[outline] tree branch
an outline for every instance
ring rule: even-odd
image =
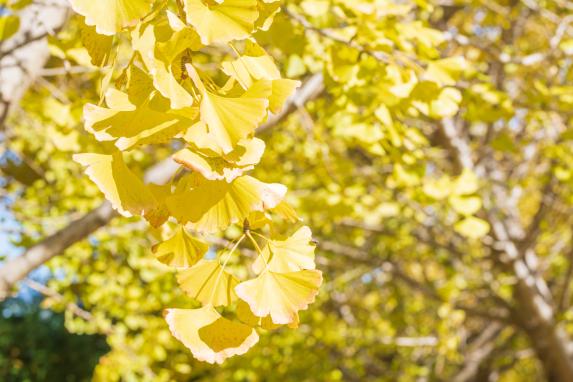
[[[18,102],[29,86],[39,74],[49,57],[49,52],[46,40],[47,36],[60,28],[66,22],[69,5],[65,0],[55,0],[49,3],[36,2],[24,8],[19,14],[22,21],[20,30],[13,36],[2,44],[0,52],[0,130],[4,129],[4,124],[9,112]]]

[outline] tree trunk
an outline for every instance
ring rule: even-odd
[[[41,71],[49,57],[49,52],[46,37],[61,28],[67,18],[69,6],[66,0],[52,0],[45,3],[36,2],[26,7],[18,13],[20,20],[20,30],[13,36],[7,40],[0,43],[0,130],[4,129],[4,124],[9,112],[18,102],[24,93]]]
[[[542,364],[548,381],[573,382],[573,359],[571,354],[569,337],[562,326],[555,321],[553,308],[547,303],[530,282],[520,279],[514,289],[514,294],[518,315],[516,319],[529,338],[538,358]]]

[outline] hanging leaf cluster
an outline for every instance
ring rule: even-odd
[[[300,83],[282,77],[272,58],[253,37],[254,31],[268,29],[280,6],[279,0],[187,0],[157,3],[145,0],[71,0],[73,9],[82,16],[81,39],[94,65],[107,68],[100,104],[87,104],[84,109],[85,128],[99,143],[100,151],[74,155],[74,160],[85,167],[85,172],[122,216],[142,216],[155,228],[161,227],[172,235],[151,249],[157,260],[177,270],[179,287],[199,306],[194,309],[166,309],[165,318],[173,335],[191,350],[196,359],[219,364],[229,357],[244,353],[258,341],[257,328],[271,329],[284,324],[295,328],[299,322],[298,313],[314,301],[322,281],[322,273],[315,268],[311,229],[304,226],[285,239],[277,236],[272,219],[278,218],[296,225],[299,219],[285,200],[286,186],[263,182],[247,174],[260,162],[265,149],[264,142],[254,136],[257,128],[273,113],[278,113]],[[179,166],[179,170],[167,184],[149,184],[128,165],[135,155],[153,149],[153,145],[166,145],[173,150],[172,158]],[[241,225],[243,232],[231,248],[213,256],[207,239],[234,225]],[[229,260],[242,254],[240,246],[249,242],[257,254],[250,260],[250,267],[241,280],[228,269]],[[222,62],[208,58],[211,50],[231,51],[235,58]],[[122,61],[121,49],[127,47],[129,60]]]

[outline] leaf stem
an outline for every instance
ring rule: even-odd
[[[211,293],[211,295],[209,299],[209,300],[212,305],[213,298],[222,274],[231,256],[238,247],[242,241],[245,237],[244,233],[237,241],[233,246],[229,252],[228,252],[219,272],[216,279],[215,280],[214,287]]]
[[[258,254],[263,260],[265,264],[265,269],[269,268],[268,267],[268,265],[267,261],[262,253],[262,251],[259,246],[258,244],[251,234],[251,231],[247,231],[245,234],[251,241],[253,244]],[[260,236],[262,236],[262,235],[255,233],[256,234]]]

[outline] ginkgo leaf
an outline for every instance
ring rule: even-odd
[[[88,176],[99,188],[104,194],[106,198],[118,212],[124,216],[129,217],[135,215],[142,215],[148,219],[152,225],[159,226],[166,220],[167,216],[162,212],[165,208],[147,185],[126,166],[120,153],[115,153],[111,155],[105,154],[85,153],[87,154],[74,154],[73,159],[78,163],[87,167],[86,172]]]
[[[296,321],[298,311],[306,309],[310,303],[314,302],[315,297],[322,282],[322,273],[317,270],[305,270],[287,273],[278,273],[267,270],[254,279],[240,283],[235,289],[238,296],[243,300],[248,303],[252,311],[256,316],[263,317],[270,315],[274,324],[288,324]]]
[[[266,80],[270,81],[269,109],[274,113],[278,113],[281,109],[284,103],[301,84],[300,81],[296,81],[288,79],[281,79],[278,69],[270,56],[264,54],[259,56],[242,56],[235,60],[226,62],[222,64],[223,71],[228,75],[235,79],[245,89],[252,88],[257,82]],[[252,91],[246,93],[253,95]],[[268,97],[264,94],[263,97]]]
[[[167,309],[165,317],[172,334],[190,350],[196,359],[210,363],[221,363],[231,356],[244,354],[258,342],[259,337],[254,329],[242,323],[231,321],[222,317],[212,306],[208,305],[198,309]]]
[[[248,89],[256,80],[271,80],[280,79],[281,77],[280,73],[271,56],[267,55],[255,56],[250,56],[244,55],[235,60],[222,63],[222,68],[225,73],[238,81],[244,89]]]
[[[91,63],[96,66],[104,66],[108,63],[114,37],[105,35],[98,34],[93,26],[89,26],[82,23],[80,29],[80,33],[82,44],[86,49],[91,58]]]
[[[208,244],[192,236],[181,226],[176,230],[174,235],[165,241],[155,245],[152,247],[152,251],[158,260],[159,261],[169,266],[181,268],[181,267],[186,268],[193,266],[205,255],[209,248]]]
[[[253,266],[254,272],[259,273],[263,271],[268,263],[269,271],[282,273],[291,272],[306,269],[315,269],[314,255],[315,245],[311,242],[312,238],[312,233],[309,227],[303,226],[297,230],[294,234],[285,240],[269,240],[263,249],[262,254],[254,261]]]
[[[136,105],[131,102],[128,95],[115,89],[109,89],[106,95],[106,101],[110,108],[106,108],[91,104],[87,104],[84,109],[85,127],[87,131],[93,134],[100,141],[114,141],[116,146],[121,150],[127,150],[139,145],[153,143],[164,143],[193,124],[192,120],[174,112],[169,112],[169,104],[166,99],[158,95],[153,96],[146,102],[140,105]],[[190,116],[198,110],[190,108]]]
[[[167,16],[169,24],[173,33],[169,37],[158,42],[155,47],[156,50],[155,55],[164,62],[174,62],[175,58],[188,49],[192,51],[198,51],[204,46],[201,42],[200,37],[196,31],[178,18],[178,16],[167,10]]]
[[[202,96],[200,108],[201,116],[201,121],[205,123],[210,136],[221,149],[224,154],[231,152],[238,141],[248,136],[253,133],[257,126],[267,115],[268,99],[266,99],[270,94],[270,85],[268,95],[262,94],[257,90],[249,89],[240,97],[227,97],[215,94],[207,90],[194,66],[186,63],[185,67],[196,88],[198,89]]]
[[[259,17],[255,23],[255,27],[261,30],[266,31],[269,29],[272,23],[275,16],[280,10],[281,3],[280,0],[266,0],[258,3]]]
[[[213,136],[209,131],[206,124],[202,121],[199,121],[190,127],[182,134],[182,138],[190,145],[205,153],[211,152],[216,156],[220,156],[225,155],[221,149],[217,144]]]
[[[234,276],[228,273],[223,269],[218,260],[202,260],[190,268],[182,271],[177,275],[177,279],[180,286],[189,296],[204,304],[210,304],[214,306],[226,306],[233,302],[237,297],[234,289],[238,282]]]
[[[283,200],[276,205],[276,206],[271,209],[271,211],[276,213],[286,220],[291,221],[289,222],[294,223],[301,220],[300,218],[294,209],[290,204]]]
[[[146,67],[153,79],[153,85],[164,97],[170,100],[171,108],[176,109],[180,109],[192,106],[194,102],[192,95],[179,83],[172,70],[172,63],[178,54],[199,41],[193,41],[193,33],[195,32],[188,28],[178,32],[174,32],[168,28],[157,28],[152,24],[139,27],[132,34],[132,39],[134,48],[140,55]],[[160,39],[166,42],[159,42]]]
[[[137,21],[148,13],[151,8],[151,0],[146,0],[69,0],[74,11],[84,16],[86,24],[92,26],[96,27],[97,33],[105,35],[114,35],[125,27],[135,25]]]
[[[175,194],[167,199],[166,203],[172,215],[182,224],[189,223],[191,227],[200,232],[206,232],[210,233],[225,229],[231,224],[241,222],[253,211],[263,211],[270,208],[274,208],[280,201],[282,189],[279,185],[263,183],[249,176],[242,176],[229,183],[222,181],[209,181],[196,178],[194,186]]]
[[[207,5],[203,0],[184,0],[184,7],[188,23],[195,27],[205,45],[209,45],[213,43],[226,43],[232,40],[238,40],[247,38],[254,29],[254,24],[259,15],[257,8],[257,0],[222,0],[214,4]]]
[[[301,84],[302,82],[288,79],[280,79],[272,81],[272,93],[269,99],[269,110],[275,114],[281,111],[282,108],[287,99],[288,99]]]
[[[200,108],[202,121],[204,121],[217,143],[225,153],[231,152],[239,140],[246,137],[254,132],[259,123],[264,119],[267,113],[268,100],[260,98],[254,98],[242,97],[234,98],[221,96],[208,92],[204,92]]]
[[[239,300],[237,304],[236,313],[237,318],[242,322],[252,327],[260,326],[262,328],[266,330],[273,330],[280,327],[281,325],[273,323],[270,316],[260,317],[254,315],[251,310],[248,304],[242,300]]]
[[[187,168],[191,170],[199,172],[205,178],[211,180],[225,180],[229,182],[240,176],[245,172],[253,169],[255,164],[259,162],[264,150],[265,146],[262,140],[255,138],[238,144],[234,151],[227,155],[220,156],[216,154],[214,155],[206,155],[199,150],[196,152],[187,148],[181,150],[174,154],[173,159]]]

